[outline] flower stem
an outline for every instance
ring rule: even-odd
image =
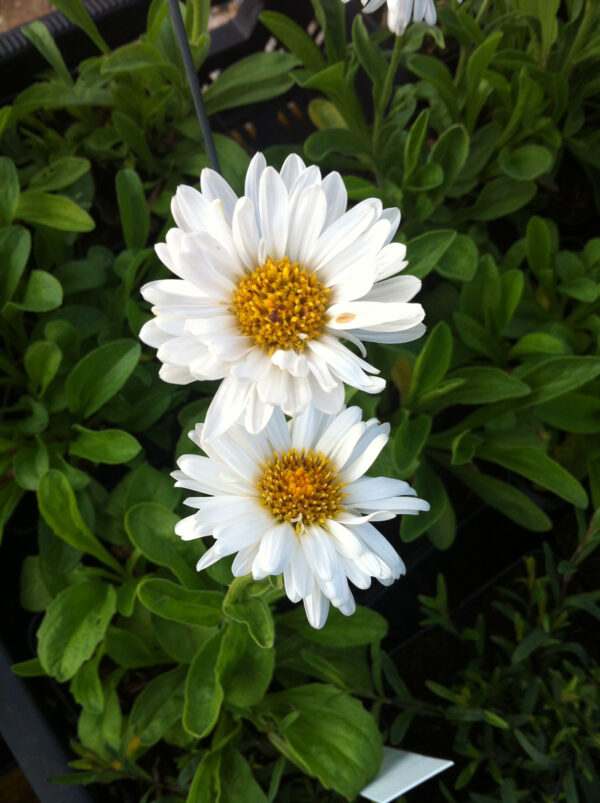
[[[221,173],[219,162],[211,132],[207,114],[203,103],[201,91],[181,13],[178,0],[168,0],[173,24],[177,38],[180,52],[183,60],[192,97],[197,116],[202,132],[209,161],[212,168],[219,173]]]
[[[400,36],[396,36],[389,66],[387,70],[379,99],[376,106],[373,133],[373,148],[375,155],[379,149],[379,143],[384,115],[392,93],[394,80],[398,67],[402,49]]]

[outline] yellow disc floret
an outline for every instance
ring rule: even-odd
[[[258,483],[258,488],[264,505],[278,520],[294,523],[297,534],[301,534],[306,524],[324,524],[327,519],[334,518],[341,509],[343,483],[339,480],[339,476],[329,458],[310,449],[299,451],[292,449],[275,456],[267,462],[264,471]]]
[[[252,338],[257,345],[272,353],[277,349],[302,351],[307,341],[320,335],[325,325],[325,315],[330,291],[310,272],[301,267],[300,263],[293,263],[286,257],[280,260],[267,259],[266,263],[240,280],[232,298],[231,309],[236,316],[242,333]]]

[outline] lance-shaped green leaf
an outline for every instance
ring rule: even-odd
[[[446,323],[440,321],[428,336],[425,345],[418,356],[413,369],[409,396],[405,403],[410,407],[412,400],[418,400],[421,395],[434,388],[441,382],[450,366],[452,355],[452,334]]]
[[[0,226],[9,226],[12,222],[15,216],[20,194],[19,179],[16,167],[12,159],[5,156],[0,156],[0,185],[2,188],[0,195]]]
[[[143,249],[148,237],[150,222],[150,215],[142,183],[137,173],[130,168],[119,171],[116,178],[116,189],[122,228],[127,248],[134,249]]]
[[[137,365],[141,351],[139,344],[132,340],[124,339],[108,343],[88,353],[75,365],[67,379],[65,389],[68,406],[71,412],[87,418],[99,409],[121,389]]]
[[[236,578],[231,585],[223,602],[223,614],[235,622],[242,623],[246,625],[252,637],[260,647],[267,648],[272,647],[274,640],[274,626],[272,614],[269,608],[261,598],[250,596],[249,585],[253,582],[251,575],[244,577]]]
[[[183,724],[187,732],[199,738],[206,736],[210,733],[217,721],[224,695],[218,675],[218,658],[224,631],[220,631],[204,644],[197,654],[189,669],[185,689],[185,701],[183,717]]]
[[[29,190],[22,193],[19,199],[15,214],[17,218],[32,224],[39,224],[63,231],[72,232],[89,232],[95,228],[95,223],[88,213],[68,197],[51,194],[34,190]]]
[[[175,533],[174,528],[180,518],[163,506],[153,503],[145,502],[132,506],[125,516],[125,527],[132,542],[149,560],[156,564],[170,569],[177,578],[188,588],[198,588],[200,581],[194,566],[205,550],[200,543],[182,541]]]
[[[160,741],[167,729],[180,719],[183,713],[185,684],[187,673],[187,666],[179,666],[152,679],[135,700],[130,716],[129,721],[134,733],[144,745],[152,745]]]
[[[302,608],[298,608],[277,617],[278,624],[291,628],[302,635],[306,640],[328,647],[337,647],[342,648],[370,644],[385,637],[388,629],[386,620],[376,612],[358,605],[356,611],[351,617],[346,617],[336,609],[332,608],[329,613],[325,626],[319,630],[311,627]]]
[[[58,594],[49,606],[38,632],[38,654],[43,668],[60,682],[68,681],[92,655],[96,646],[104,636],[107,627],[116,609],[116,593],[111,585],[95,581],[89,581],[69,586]]]
[[[539,449],[533,446],[508,443],[504,440],[491,440],[480,446],[477,452],[479,457],[494,463],[521,475],[569,502],[577,507],[584,508],[588,505],[588,497],[583,487],[573,476],[555,461]]]
[[[374,720],[358,700],[332,686],[324,684],[309,684],[266,696],[259,708],[260,712],[271,717],[276,725],[267,734],[276,748],[304,772],[319,779],[326,789],[332,789],[352,800],[373,777],[379,769],[382,758],[381,736]]]
[[[201,591],[191,590],[168,580],[156,578],[148,578],[138,585],[137,595],[139,599],[145,607],[153,613],[164,618],[185,624],[213,627],[219,624],[222,617],[221,607],[225,596],[221,593],[216,591]]]
[[[11,299],[16,290],[28,260],[31,247],[31,235],[27,229],[17,226],[11,226],[0,229],[0,261],[3,267],[0,273],[0,306]]]
[[[39,479],[37,494],[40,513],[54,533],[72,547],[92,555],[120,574],[122,573],[122,568],[118,561],[105,549],[96,537],[85,524],[80,513],[75,495],[65,475],[57,469],[51,469]]]
[[[135,437],[127,432],[117,429],[109,429],[98,431],[87,429],[79,425],[72,425],[78,433],[78,438],[69,445],[69,454],[94,462],[110,464],[116,464],[127,462],[132,459],[139,453],[141,446]]]

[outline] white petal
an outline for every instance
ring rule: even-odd
[[[282,166],[280,173],[282,179],[289,192],[298,178],[306,169],[306,166],[303,160],[296,154],[292,153],[287,156]]]
[[[280,409],[275,408],[268,424],[265,430],[265,436],[270,445],[273,452],[278,453],[286,451],[291,448],[291,440],[289,431],[283,414]]]
[[[269,256],[276,260],[282,259],[286,254],[289,221],[288,216],[288,193],[284,183],[279,174],[271,167],[267,167],[261,177],[259,187],[259,206],[260,228]]]
[[[384,323],[394,322],[398,329],[407,329],[419,324],[426,314],[420,304],[368,301],[351,301],[332,305],[328,310],[328,328],[341,331],[348,329],[365,328]]]
[[[336,416],[327,427],[314,447],[315,451],[319,451],[328,456],[339,444],[346,434],[362,417],[362,412],[359,407],[356,406],[345,409]]]
[[[327,203],[325,193],[319,185],[312,185],[300,193],[291,218],[287,246],[287,255],[291,261],[303,263],[310,258],[312,249],[322,230],[327,214]]]
[[[344,402],[344,396],[345,392],[343,383],[339,382],[335,388],[330,392],[326,392],[318,381],[312,374],[309,378],[311,397],[311,403],[315,408],[323,413],[330,414],[335,414],[342,409]]]
[[[365,473],[375,460],[386,443],[388,439],[388,435],[382,433],[372,440],[360,456],[351,464],[343,470],[342,478],[345,483],[350,483],[357,479]]]
[[[209,525],[203,525],[198,519],[197,514],[186,517],[177,522],[175,526],[175,532],[182,540],[187,541],[211,535],[213,527]]]
[[[321,185],[327,200],[327,215],[325,223],[325,227],[329,226],[338,219],[345,213],[347,206],[347,192],[341,175],[337,172],[332,172],[324,178]]]
[[[209,440],[222,434],[237,421],[244,407],[251,387],[251,383],[238,381],[234,376],[229,376],[223,380],[212,401],[207,412],[203,434],[204,439]]]
[[[335,221],[332,225],[325,229],[317,242],[311,255],[312,263],[317,267],[325,264],[350,245],[379,218],[382,210],[381,202],[376,199],[369,199],[358,204]]]
[[[355,504],[354,506],[365,511],[371,511],[375,510],[380,511],[384,510],[398,514],[415,514],[428,511],[430,507],[426,501],[416,497],[411,497],[396,496],[387,498],[369,501],[365,500]]]
[[[259,186],[261,176],[267,166],[266,160],[262,153],[257,153],[251,160],[247,172],[245,180],[245,196],[249,197],[254,204],[256,210],[258,210]]]
[[[410,275],[402,275],[386,280],[376,282],[372,288],[363,300],[375,302],[408,302],[420,291],[422,284],[421,280],[414,276]]]
[[[257,224],[256,210],[252,201],[246,197],[241,197],[237,202],[233,213],[232,224],[232,235],[237,254],[242,261],[250,271],[254,271],[258,265],[258,250],[260,237]]]
[[[196,380],[187,367],[164,364],[159,368],[159,377],[164,381],[168,383],[179,384],[188,384]]]
[[[232,574],[236,577],[241,577],[247,575],[251,572],[252,565],[258,551],[258,547],[257,543],[241,549],[236,556],[232,564]]]
[[[289,563],[296,545],[296,536],[293,528],[287,521],[275,525],[265,532],[261,540],[255,563],[264,573],[264,576],[280,574]]]
[[[329,600],[324,596],[315,581],[314,589],[311,594],[304,598],[304,605],[307,618],[312,627],[316,629],[321,629],[326,622],[329,609]]]
[[[380,499],[393,496],[415,496],[416,492],[408,483],[401,480],[384,477],[369,477],[363,476],[358,479],[344,488],[345,497],[344,504],[351,506],[357,506],[364,501]]]
[[[217,172],[209,168],[204,168],[201,173],[200,182],[202,192],[209,202],[217,200],[222,203],[224,215],[229,224],[231,224],[233,215],[233,211],[237,200],[237,196],[225,179]]]
[[[426,331],[426,326],[423,324],[419,324],[406,330],[386,332],[373,329],[353,330],[352,334],[356,335],[362,340],[369,342],[386,343],[405,343],[421,338]]]
[[[268,424],[275,408],[270,404],[263,402],[254,386],[253,390],[249,393],[247,403],[244,421],[245,426],[249,433],[254,434],[262,432]]]
[[[334,564],[336,559],[335,550],[328,536],[321,528],[314,526],[308,526],[299,538],[304,555],[312,571],[316,576],[325,581],[329,581],[333,579],[335,574]]]
[[[405,245],[401,243],[391,243],[381,250],[378,255],[376,261],[376,280],[379,281],[387,278],[404,269],[408,263],[405,258],[407,250]]]

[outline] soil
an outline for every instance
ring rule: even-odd
[[[15,27],[32,21],[48,14],[55,10],[52,4],[47,0],[0,0],[0,34],[9,30]]]

